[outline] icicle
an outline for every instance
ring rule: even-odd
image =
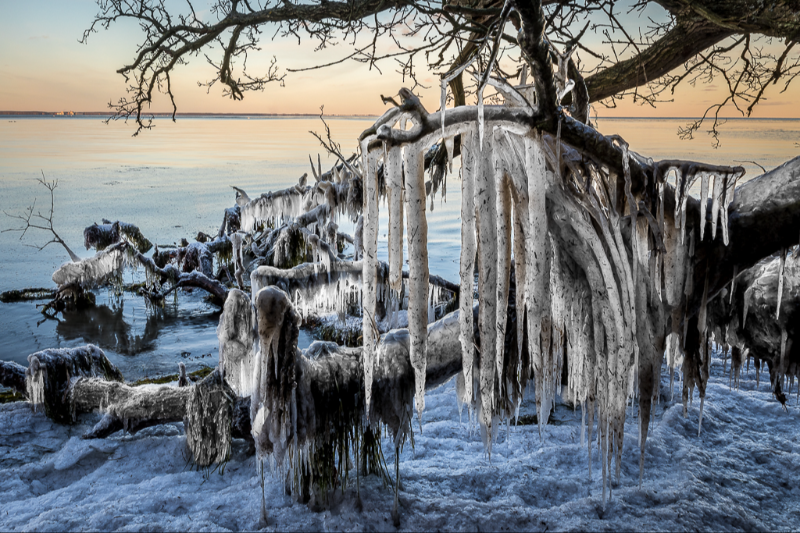
[[[369,139],[365,139],[362,143],[362,157],[364,161],[363,192],[363,237],[364,257],[362,267],[363,306],[362,329],[363,346],[362,350],[364,366],[365,394],[366,412],[368,418],[371,403],[375,348],[377,344],[379,335],[375,316],[376,312],[377,255],[378,211],[377,175],[379,152],[375,150],[368,152]]]
[[[461,134],[462,160],[461,239],[459,307],[460,337],[462,352],[462,365],[465,390],[464,395],[471,411],[473,398],[473,354],[474,350],[473,315],[474,263],[476,251],[474,192],[474,185],[475,175],[477,171],[475,145],[475,134],[473,129]]]
[[[447,82],[445,78],[441,78],[441,83],[440,111],[441,121],[442,136],[444,139],[445,133],[445,114],[447,95]]]
[[[399,295],[402,287],[403,245],[403,196],[402,149],[400,145],[389,148],[386,169],[386,183],[388,188],[389,202],[389,241],[388,246],[390,271],[389,276],[390,286],[395,295]]]
[[[479,150],[483,150],[484,126],[485,128],[484,119],[484,101],[483,94],[484,86],[482,85],[479,89],[477,97],[478,98],[477,107],[478,118]]]
[[[712,209],[711,213],[712,221],[711,219],[712,227],[712,241],[716,236],[718,218],[720,211],[720,205],[725,188],[725,183],[727,176],[723,174],[715,176],[712,198]],[[724,214],[725,219],[725,223],[727,223],[727,213]]]
[[[547,235],[546,188],[547,179],[544,152],[540,134],[535,131],[524,137],[526,171],[528,178],[529,224],[530,232],[526,252],[526,266],[527,286],[526,291],[528,318],[528,335],[532,366],[536,381],[536,399],[540,436],[548,418],[542,416],[544,407],[550,404],[550,399],[542,396],[545,389],[544,381],[543,354],[542,338],[550,334],[549,269],[547,253],[548,240]]]
[[[516,290],[517,328],[518,360],[522,362],[524,323],[524,314],[527,282],[526,243],[527,237],[530,232],[528,217],[528,203],[527,190],[518,192],[519,199],[514,208],[514,235],[513,248],[516,283]],[[520,369],[521,384],[523,388],[527,383],[528,369]]]
[[[582,415],[581,424],[581,435],[580,446],[583,447],[585,442],[586,418],[586,412],[585,400],[581,404],[581,411]]]
[[[729,305],[732,305],[732,301],[734,296],[735,288],[736,278],[738,274],[738,265],[734,265],[733,270],[733,277],[732,275],[730,294]]]
[[[752,296],[753,288],[752,286],[745,291],[744,298],[744,304],[742,324],[742,330],[745,326],[749,308],[750,300]]]
[[[728,213],[729,207],[733,200],[735,193],[736,182],[741,175],[737,173],[735,174],[730,174],[726,176],[726,183],[723,200],[721,206],[723,241],[726,246],[729,244],[728,217]]]
[[[429,279],[427,244],[426,196],[424,167],[424,158],[420,152],[422,147],[415,145],[407,145],[403,152],[405,173],[407,220],[407,228],[410,272],[408,320],[411,340],[410,357],[415,376],[415,397],[419,421],[425,404],[425,381],[427,361],[426,355],[427,339],[427,315],[426,310]]]
[[[776,320],[778,320],[780,316],[781,305],[783,292],[784,282],[784,277],[786,254],[787,251],[786,248],[782,248],[780,254],[778,277],[777,305],[776,310]]]
[[[673,167],[673,168],[668,169],[667,173],[674,171],[676,176],[675,193],[675,213],[674,211],[675,228],[681,229],[683,225],[680,215],[680,211],[683,198],[683,177],[682,172],[678,169]]]
[[[780,364],[778,368],[778,375],[780,376],[785,375],[784,364],[785,355],[788,336],[786,329],[783,327],[781,327],[781,345],[780,360]]]
[[[454,141],[454,137],[445,137],[444,140],[444,144],[446,149],[448,161],[448,170],[451,174],[453,171],[453,163]],[[462,136],[463,139],[463,133]],[[463,141],[462,144],[463,147]]]
[[[700,206],[700,240],[702,241],[704,237],[704,232],[706,224],[706,215],[708,199],[709,173],[705,172],[701,172],[701,183]]]
[[[511,259],[511,205],[510,186],[507,182],[499,140],[502,135],[502,131],[497,130],[493,132],[493,152],[492,162],[494,169],[493,177],[496,190],[496,211],[497,261],[496,265],[497,279],[496,297],[497,301],[495,330],[497,335],[495,355],[496,361],[496,375],[501,384],[500,390],[504,391],[504,382],[505,378],[503,374],[504,358],[505,335],[509,292],[509,282]]]
[[[493,433],[493,420],[495,412],[495,355],[497,334],[496,327],[497,285],[498,279],[497,264],[498,246],[495,178],[493,170],[493,143],[487,143],[480,149],[481,138],[474,152],[476,161],[475,190],[478,250],[479,294],[479,327],[481,343],[480,348],[480,371],[481,415],[480,420],[485,449],[491,455],[491,440]]]

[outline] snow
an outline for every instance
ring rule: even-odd
[[[400,529],[417,530],[776,530],[796,530],[800,521],[800,413],[794,405],[785,413],[764,383],[756,390],[754,370],[742,373],[739,391],[730,391],[720,358],[713,359],[701,437],[697,437],[699,401],[683,419],[681,404],[669,402],[666,367],[662,373],[662,394],[647,441],[643,487],[638,489],[638,455],[635,407],[628,410],[620,483],[603,509],[601,501],[602,483],[599,462],[588,482],[586,448],[580,446],[581,412],[558,402],[543,442],[535,425],[501,427],[489,462],[479,435],[459,421],[454,380],[427,394],[424,432],[415,434],[415,450],[407,443],[401,455]],[[118,433],[105,440],[83,440],[79,438],[101,415],[83,415],[76,426],[59,426],[20,402],[0,406],[0,530],[234,530],[258,528],[261,491],[254,456],[247,454],[245,441],[233,440],[232,455],[223,472],[191,468],[182,423],[147,428],[133,436]],[[265,487],[269,530],[394,530],[390,516],[394,491],[373,475],[360,480],[364,512],[356,511],[354,474],[343,496],[337,492],[330,509],[316,512],[284,495],[282,482],[267,476]],[[393,442],[384,438],[384,454],[392,471]],[[529,393],[520,414],[534,413],[535,407]]]

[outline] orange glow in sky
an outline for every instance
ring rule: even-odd
[[[138,27],[131,23],[118,23],[91,36],[86,46],[77,42],[96,13],[95,2],[72,0],[42,0],[35,2],[2,2],[0,11],[0,111],[102,111],[125,94],[126,83],[116,70],[132,60],[141,37]],[[187,66],[179,67],[172,80],[179,112],[240,113],[317,113],[324,104],[326,114],[354,115],[377,115],[386,111],[379,95],[395,95],[399,88],[411,84],[398,74],[393,59],[379,65],[382,71],[352,62],[317,70],[288,74],[284,88],[276,83],[267,86],[263,92],[246,93],[243,102],[223,97],[218,85],[208,92],[196,82],[210,80],[215,73],[204,57],[193,57]],[[674,102],[660,104],[655,109],[635,103],[630,99],[617,103],[616,110],[595,104],[595,112],[602,117],[696,117],[724,97],[722,79],[710,84],[684,85],[674,95]],[[307,67],[335,60],[351,52],[347,45],[314,52],[312,43],[297,44],[297,40],[276,38],[273,42],[269,31],[265,31],[261,52],[251,55],[248,67],[255,73],[265,72],[273,55],[282,69]],[[782,84],[772,88],[752,115],[757,118],[800,118],[800,85],[799,81],[781,94]],[[430,89],[419,89],[423,104],[431,111],[439,108],[438,76],[427,73],[419,78]],[[160,95],[155,101],[151,111],[166,112],[171,110],[168,100]],[[742,116],[731,107],[721,113],[730,117]]]

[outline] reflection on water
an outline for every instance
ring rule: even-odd
[[[180,293],[177,305],[173,300],[162,308],[154,308],[145,304],[143,298],[125,293],[119,298],[111,296],[105,291],[97,291],[97,304],[94,308],[59,314],[57,320],[44,320],[34,301],[0,304],[0,316],[5,322],[7,334],[0,335],[0,358],[27,365],[26,355],[47,348],[74,347],[89,343],[96,344],[104,350],[111,361],[119,367],[126,379],[137,379],[142,376],[177,372],[177,361],[183,361],[191,372],[204,365],[212,366],[217,364],[218,344],[216,333],[220,312],[218,308],[206,303],[200,294]]]
[[[182,361],[190,372],[205,366],[215,366],[218,362],[218,341],[216,330],[220,315],[219,308],[205,302],[201,291],[187,293],[180,290],[177,302],[171,299],[163,308],[147,305],[141,297],[126,293],[117,298],[105,291],[96,291],[97,305],[92,308],[59,314],[57,319],[45,319],[36,306],[36,302],[0,303],[0,316],[4,321],[4,332],[0,337],[0,359],[14,361],[27,366],[27,355],[46,348],[69,348],[91,343],[102,348],[111,361],[118,366],[127,380],[131,381],[146,376],[152,376],[177,372],[177,363]],[[298,345],[301,349],[307,347],[313,340],[309,332],[301,329]]]
[[[80,311],[65,312],[56,327],[56,334],[68,341],[79,339],[86,343],[96,344],[105,350],[111,350],[121,355],[131,356],[155,350],[160,332],[171,329],[203,329],[217,325],[219,320],[219,310],[197,315],[187,315],[181,312],[179,306],[174,303],[167,305],[163,308],[150,308],[146,310],[146,317],[143,326],[131,323],[125,312],[124,300],[116,306],[100,305]]]

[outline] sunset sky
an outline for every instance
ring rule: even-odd
[[[131,22],[117,23],[108,31],[100,31],[91,37],[87,45],[79,44],[79,39],[98,9],[93,0],[0,0],[0,110],[61,111],[104,111],[109,101],[115,101],[125,93],[125,82],[116,70],[132,60],[141,36],[138,26]],[[395,94],[405,84],[389,60],[381,65],[382,73],[352,62],[320,70],[288,74],[285,88],[273,83],[260,93],[246,93],[245,100],[236,102],[222,97],[220,89],[214,87],[209,95],[196,82],[211,79],[213,71],[201,56],[175,72],[173,81],[179,112],[284,113],[316,113],[322,104],[327,114],[381,114],[385,109],[379,96]],[[597,114],[608,117],[637,116],[688,117],[698,116],[721,95],[719,82],[709,85],[681,88],[675,95],[675,102],[660,104],[656,110],[626,101],[613,110],[595,105]],[[262,51],[250,58],[252,72],[263,72],[274,54],[281,69],[302,67],[329,62],[349,53],[350,48],[342,46],[314,53],[312,43],[297,44],[296,40],[282,39],[270,40],[271,32],[265,30]],[[767,93],[768,99],[757,107],[753,117],[800,117],[800,83],[796,83],[781,95],[779,85]],[[420,80],[432,88],[421,91],[422,101],[430,111],[438,108],[438,77],[429,74]],[[170,109],[165,98],[161,97],[154,104],[153,111],[166,111]],[[725,116],[740,116],[731,108]],[[198,9],[206,2],[195,2]]]

